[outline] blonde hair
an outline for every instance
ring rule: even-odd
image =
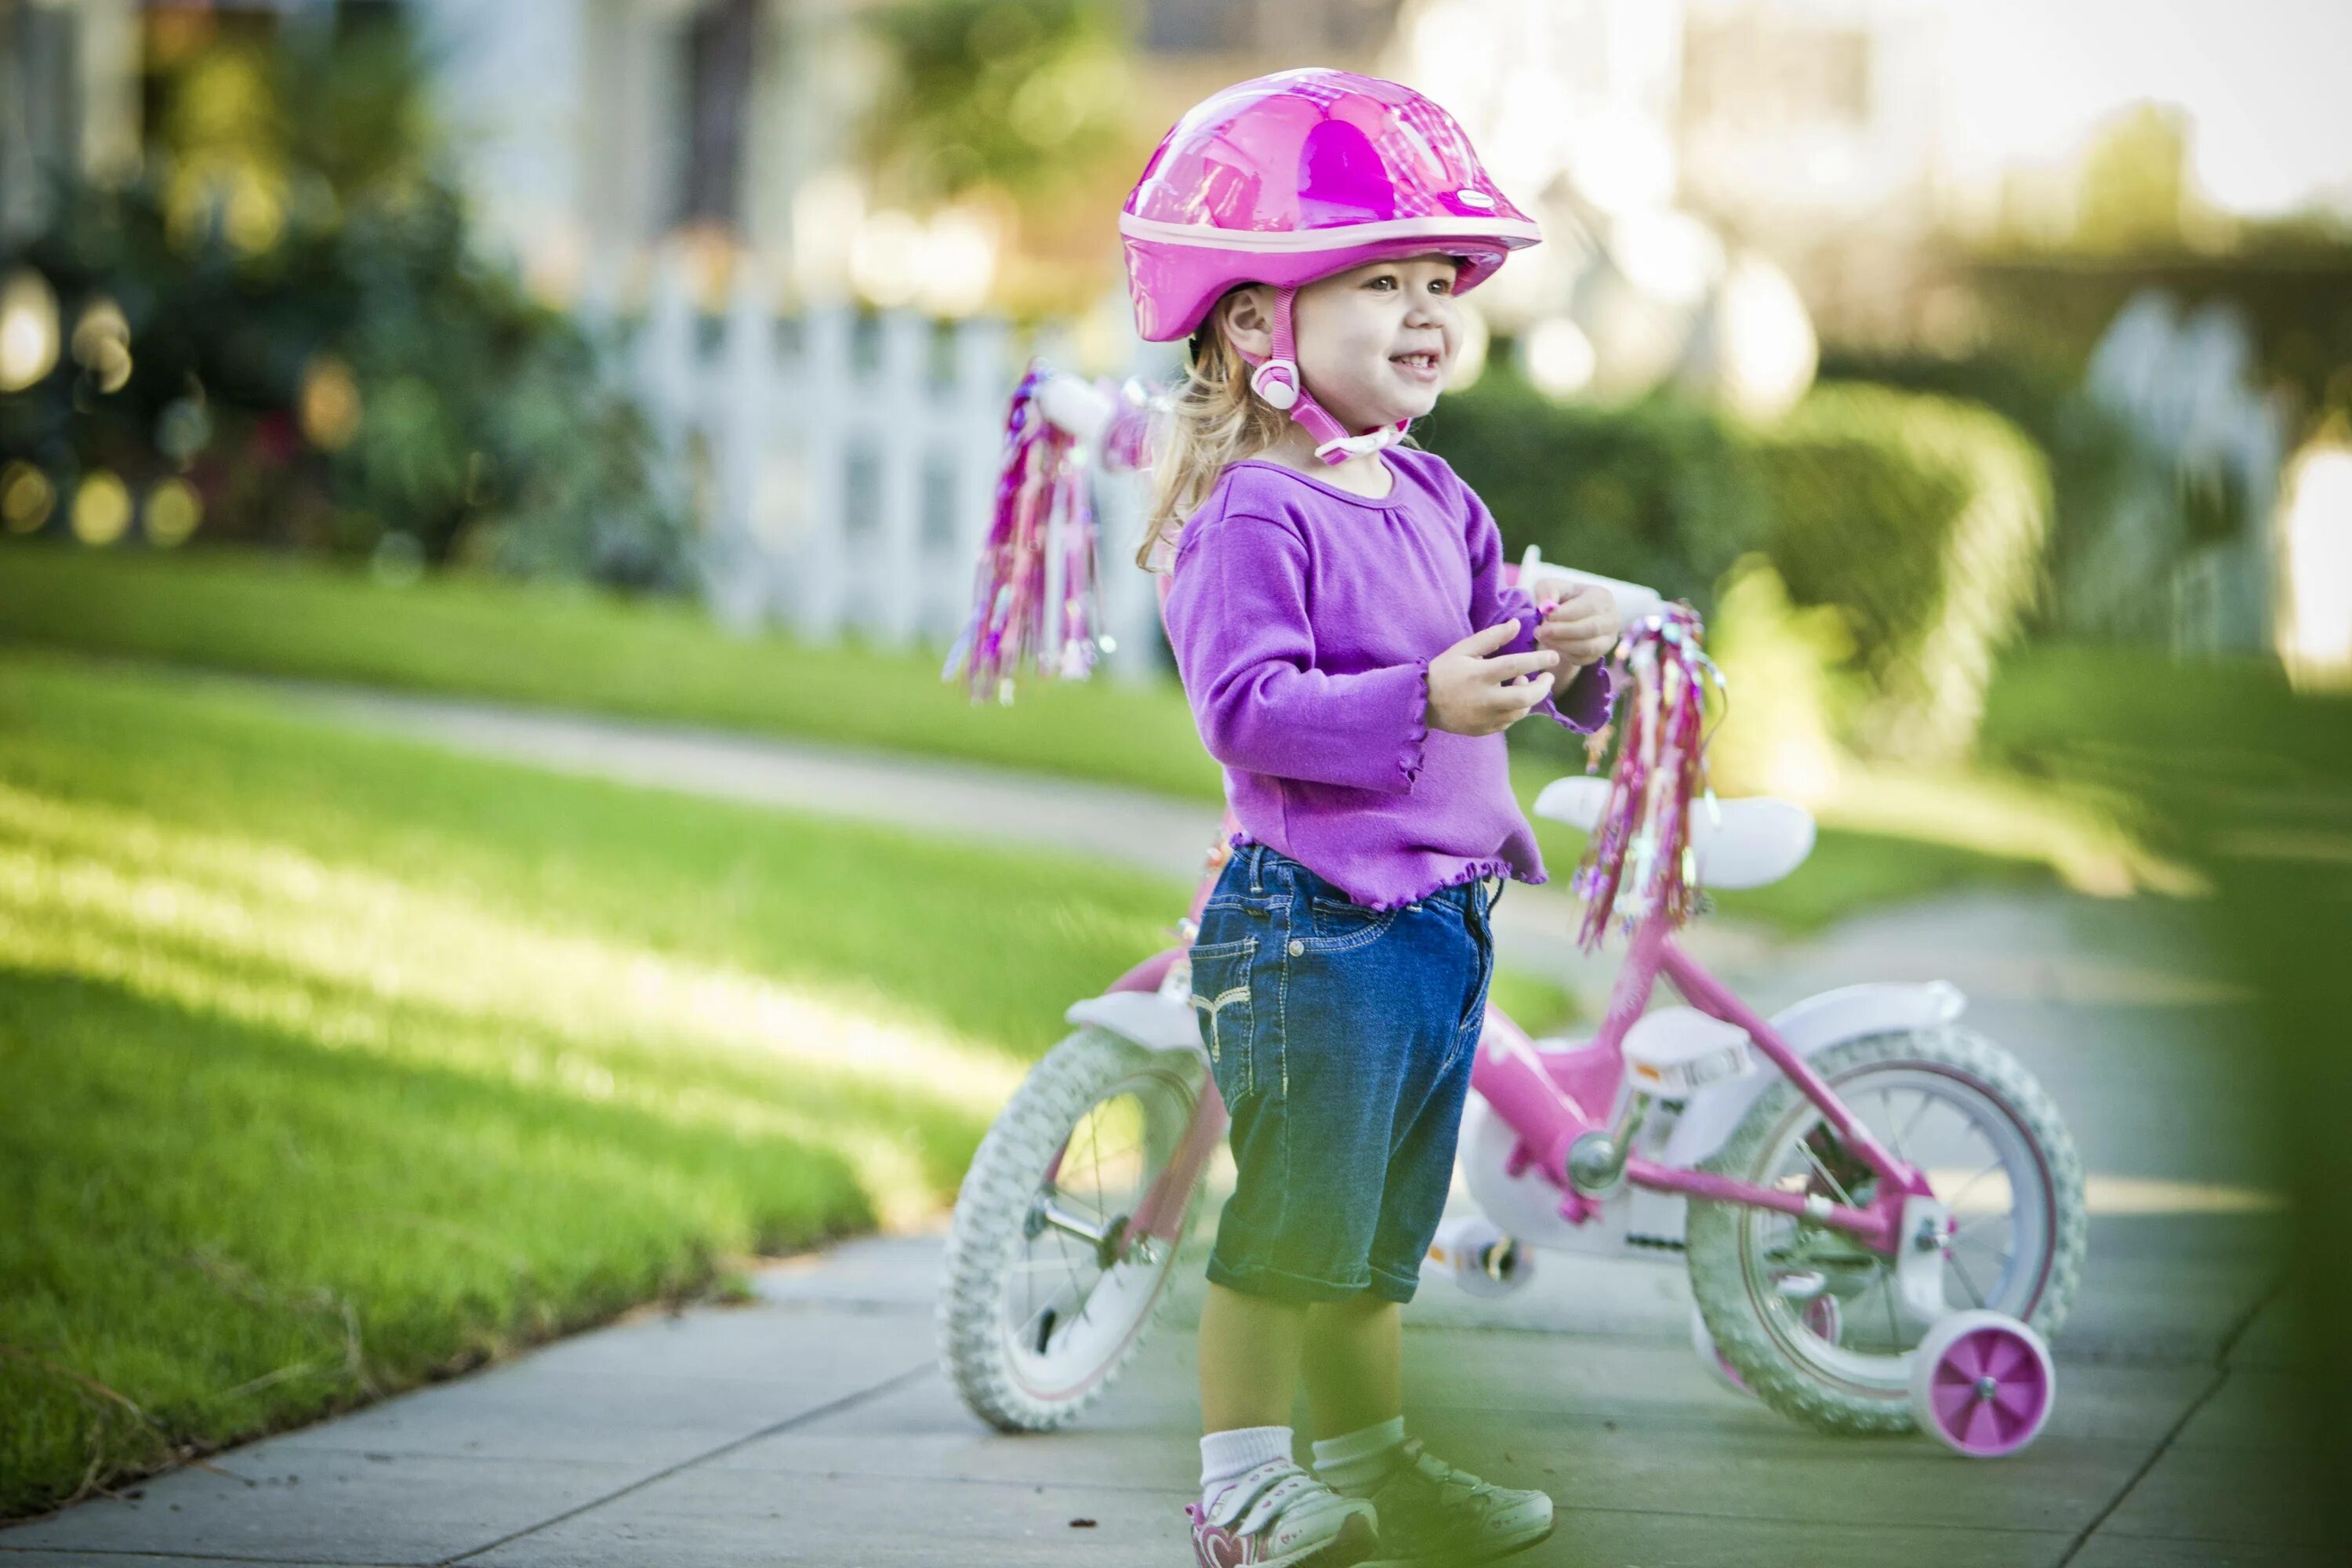
[[[1164,569],[1156,558],[1173,542],[1183,522],[1205,500],[1226,467],[1270,449],[1284,438],[1290,416],[1250,393],[1251,367],[1220,328],[1230,292],[1220,300],[1191,341],[1187,374],[1172,395],[1153,452],[1150,504],[1135,561],[1147,571]]]

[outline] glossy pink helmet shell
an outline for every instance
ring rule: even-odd
[[[1139,332],[1146,341],[1171,341],[1190,335],[1223,292],[1244,282],[1294,287],[1385,257],[1442,252],[1464,258],[1454,291],[1467,291],[1498,268],[1508,251],[1538,243],[1538,227],[1497,190],[1452,117],[1421,94],[1393,82],[1328,68],[1304,68],[1258,78],[1222,90],[1191,110],[1164,138],[1126,203],[1119,222]]]

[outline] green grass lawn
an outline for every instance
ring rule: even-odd
[[[263,693],[21,653],[0,658],[0,1515],[376,1396],[646,1301],[707,1291],[740,1258],[933,1210],[949,1198],[988,1119],[1028,1061],[1064,1033],[1059,1012],[1164,942],[1186,890],[1152,878],[479,762],[288,717]],[[1559,991],[1513,976],[1502,1000],[1538,1018],[1565,1008]]]
[[[738,729],[944,756],[1216,800],[1219,773],[1202,751],[1181,693],[1172,683],[1028,682],[1013,706],[973,705],[940,679],[937,656],[806,647],[778,637],[730,637],[690,606],[628,601],[592,593],[444,578],[388,589],[358,574],[273,556],[221,552],[173,556],[19,546],[0,552],[0,640],[241,671],[331,679]],[[1979,885],[2048,884],[2040,863],[1892,835],[1824,826],[1810,863],[1780,886],[1721,897],[1724,912],[1800,934],[1874,906]],[[1581,835],[1545,823],[1538,834],[1559,881],[1582,849]],[[1513,773],[1523,804],[1568,764],[1521,752]]]
[[[976,703],[940,678],[940,655],[804,646],[776,635],[733,637],[688,604],[626,600],[584,589],[530,587],[445,576],[389,589],[355,572],[277,556],[224,550],[175,555],[21,545],[0,548],[0,640],[255,673],[327,679],[722,727],[957,758],[1213,800],[1222,798],[1218,771],[1202,751],[1181,695],[1172,683],[1025,681],[1014,704]]]

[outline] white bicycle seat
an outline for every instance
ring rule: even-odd
[[[1700,886],[1726,889],[1761,888],[1785,878],[1804,862],[1814,844],[1817,830],[1811,814],[1799,804],[1776,797],[1752,797],[1719,801],[1720,822],[1715,821],[1704,802],[1693,802],[1692,840],[1696,852]],[[1608,802],[1610,782],[1606,777],[1571,776],[1555,780],[1539,793],[1533,808],[1535,814],[1591,833]]]

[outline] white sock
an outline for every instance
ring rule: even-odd
[[[1291,1458],[1293,1435],[1291,1427],[1271,1426],[1232,1429],[1206,1434],[1201,1440],[1202,1464],[1202,1507],[1206,1508],[1223,1489],[1252,1469],[1273,1459]]]
[[[1381,1479],[1392,1466],[1406,1437],[1402,1415],[1335,1437],[1315,1441],[1312,1447],[1315,1471],[1332,1489],[1351,1495],[1361,1495]]]

